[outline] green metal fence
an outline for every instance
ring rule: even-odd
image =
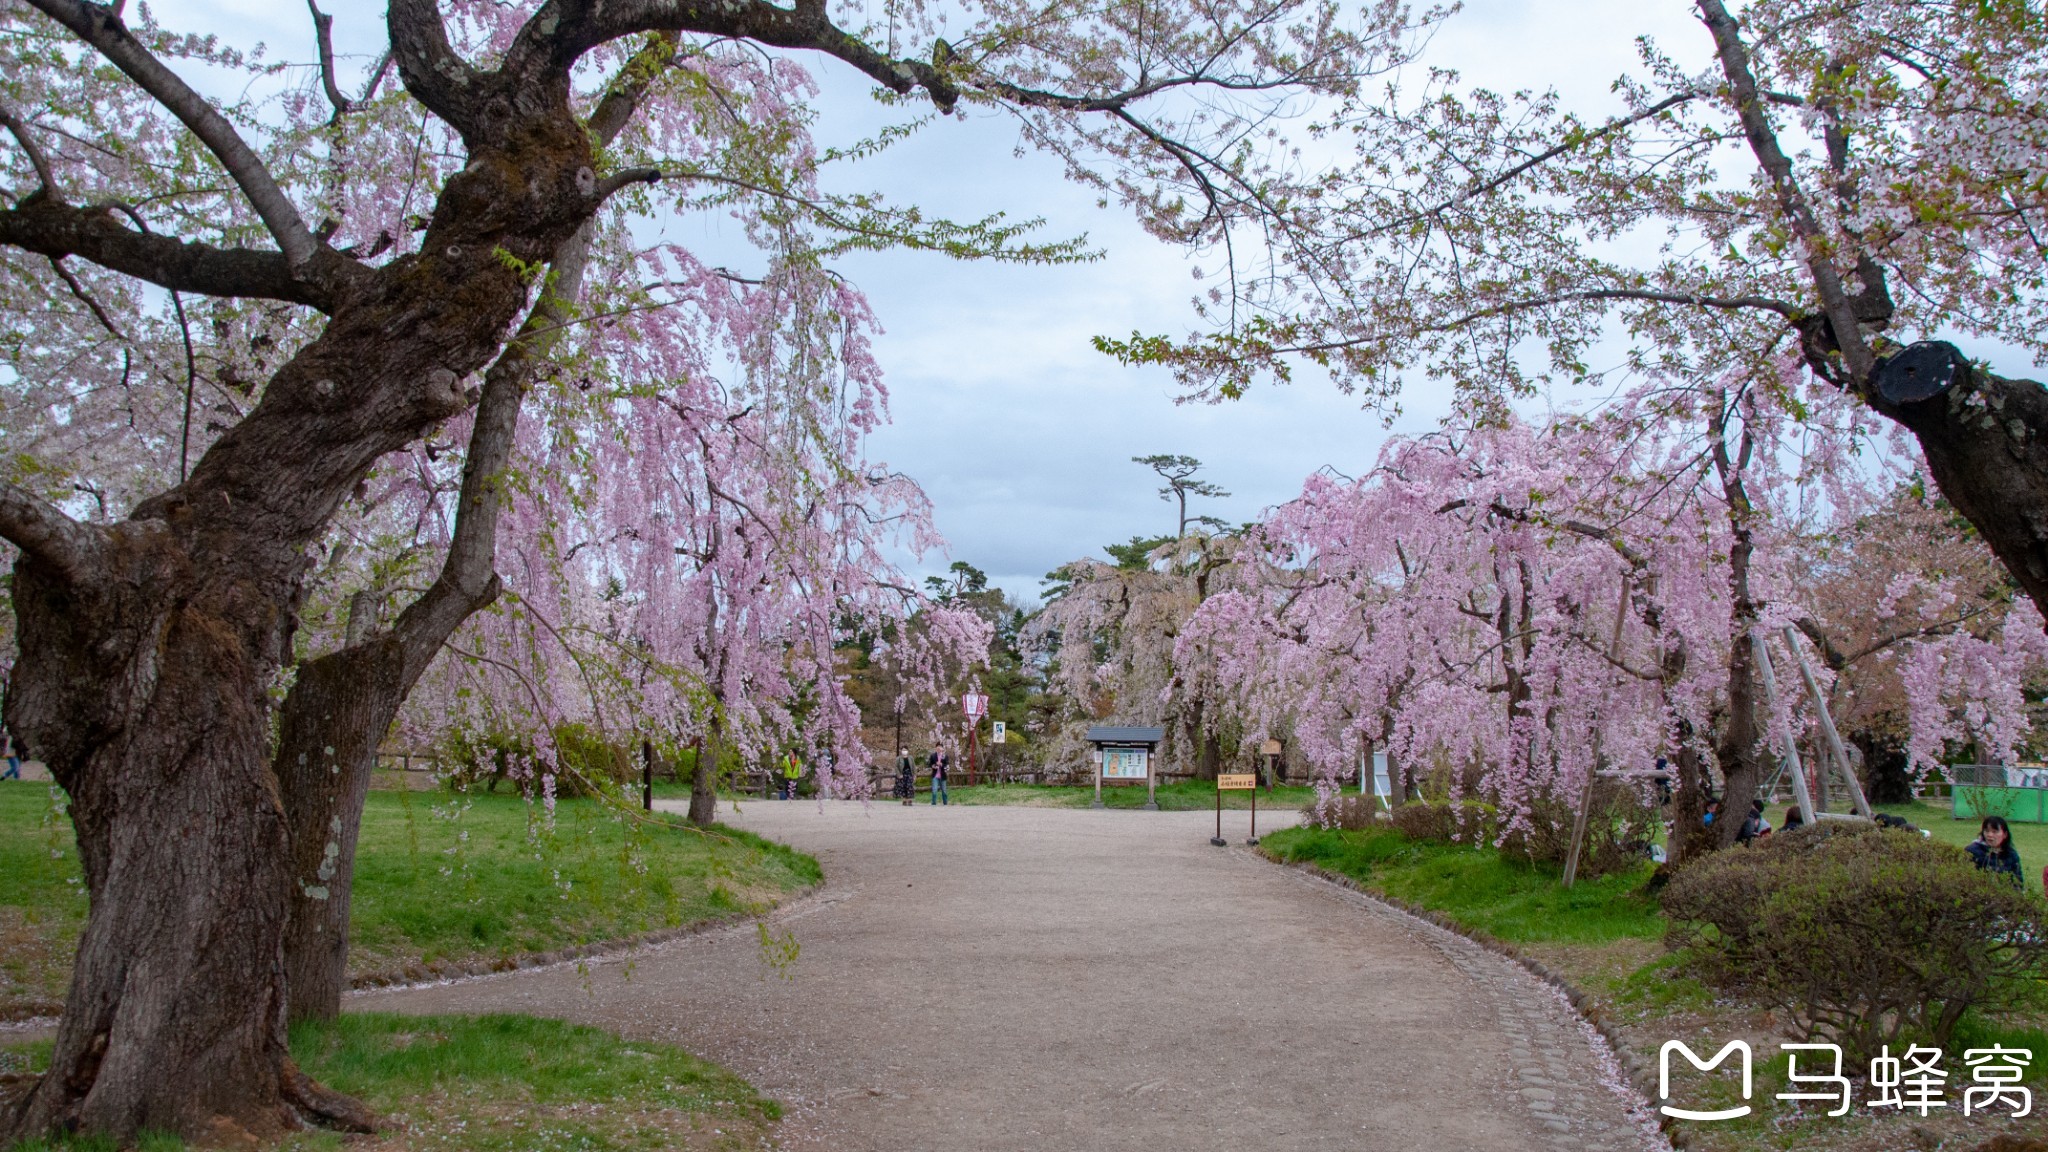
[[[2048,783],[2042,779],[2047,773],[2037,767],[2008,768],[2001,765],[1951,765],[1950,774],[1955,783],[1950,792],[1953,818],[1978,820],[1996,814],[2014,823],[2048,823],[2048,786],[2030,786]],[[2024,782],[2025,786],[2016,786],[2015,781]]]

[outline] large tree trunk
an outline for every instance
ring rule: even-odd
[[[287,876],[283,814],[266,764],[267,716],[233,581],[183,579],[161,537],[137,527],[123,535],[137,580],[86,594],[32,559],[17,565],[14,590],[23,656],[7,698],[7,721],[67,791],[91,904],[49,1072],[27,1099],[17,1136],[74,1126],[88,1131],[130,1133],[147,1128],[203,1133],[217,1116],[263,1137],[285,1129],[284,983],[279,954]]]
[[[1909,429],[1917,439],[1939,492],[1972,524],[2035,604],[2048,618],[2048,390],[2035,381],[2005,378],[1973,367],[1954,346],[1942,341],[1914,345],[1878,364],[1865,397],[1870,406]]]
[[[355,851],[377,750],[407,696],[456,628],[498,596],[501,586],[494,569],[497,520],[503,503],[497,482],[512,457],[521,405],[579,290],[590,247],[587,227],[565,243],[554,261],[554,279],[512,342],[486,374],[465,465],[451,546],[437,581],[386,630],[374,630],[375,599],[361,593],[352,604],[345,647],[302,666],[282,708],[274,767],[280,783],[294,853],[286,949],[290,1020],[335,1018],[347,983],[347,941]]]
[[[284,1041],[287,995],[283,942],[293,870],[280,783],[270,764],[268,687],[285,661],[309,555],[336,509],[377,461],[469,404],[460,382],[487,362],[526,300],[527,283],[498,253],[541,261],[589,214],[589,142],[563,102],[520,143],[527,154],[476,162],[449,181],[421,254],[345,276],[327,329],[272,377],[255,409],[209,449],[185,484],[139,505],[128,522],[105,529],[76,524],[17,489],[0,493],[0,524],[23,548],[14,593],[20,656],[5,707],[9,727],[69,792],[91,905],[49,1071],[26,1098],[0,1142],[73,1127],[125,1141],[147,1127],[206,1137],[221,1123],[262,1135],[336,1109],[291,1069]]]
[[[361,819],[378,746],[409,685],[399,683],[404,662],[388,636],[377,643],[358,644],[302,666],[283,712],[274,764],[286,810],[292,849],[285,959],[289,1020],[330,1019],[339,1014],[340,996],[345,989],[353,867]]]
[[[702,827],[711,825],[716,820],[716,771],[721,757],[723,741],[718,723],[714,720],[702,739],[693,772],[691,796],[687,819],[693,824]]]
[[[1198,781],[1214,781],[1220,771],[1220,742],[1206,730],[1207,701],[1198,695],[1192,701],[1180,730],[1189,751],[1189,759],[1192,778]]]
[[[1715,745],[1715,756],[1723,775],[1722,811],[1712,827],[1711,842],[1725,848],[1734,844],[1762,782],[1758,747],[1762,732],[1756,710],[1755,644],[1758,608],[1751,585],[1754,508],[1746,492],[1745,474],[1754,452],[1755,438],[1746,420],[1743,424],[1735,457],[1730,457],[1727,443],[1729,408],[1725,395],[1717,399],[1709,424],[1711,454],[1723,491],[1731,533],[1727,578],[1730,591],[1730,651],[1727,672],[1727,720]]]

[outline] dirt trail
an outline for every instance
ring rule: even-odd
[[[726,819],[818,855],[829,877],[825,890],[774,917],[802,947],[788,980],[768,970],[754,928],[708,934],[589,964],[351,996],[351,1008],[427,1012],[520,1011],[562,1017],[681,1045],[727,1065],[786,1104],[785,1148],[839,1152],[1346,1150],[1638,1150],[1653,1146],[1600,1075],[1593,1038],[1551,989],[1470,942],[1255,857],[1242,847],[1244,813],[1225,813],[1230,850],[1209,846],[1210,814],[1038,809],[754,802]]]

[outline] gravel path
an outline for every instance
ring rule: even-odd
[[[1556,993],[1507,961],[1456,936],[1243,850],[1244,813],[1225,813],[1230,850],[1210,846],[1211,814],[1048,809],[752,802],[726,819],[818,855],[829,878],[823,891],[776,914],[772,927],[793,933],[802,951],[786,980],[766,966],[755,928],[719,931],[589,963],[351,997],[351,1008],[427,1012],[522,1011],[589,1022],[639,1037],[673,1042],[727,1065],[787,1105],[783,1147],[851,1152],[1296,1149],[1629,1150],[1662,1146],[1633,1119],[1597,1040]]]

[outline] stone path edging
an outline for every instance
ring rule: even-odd
[[[1294,869],[1317,880],[1349,890],[1359,896],[1467,940],[1519,966],[1540,981],[1559,992],[1575,1012],[1605,1042],[1634,1092],[1643,1111],[1656,1119],[1657,1126],[1669,1140],[1675,1134],[1672,1122],[1655,1108],[1654,1074],[1580,989],[1538,961],[1527,956],[1508,943],[1479,930],[1468,928],[1433,910],[1365,887],[1350,877],[1305,861],[1281,861],[1262,846],[1256,854],[1269,862]]]

